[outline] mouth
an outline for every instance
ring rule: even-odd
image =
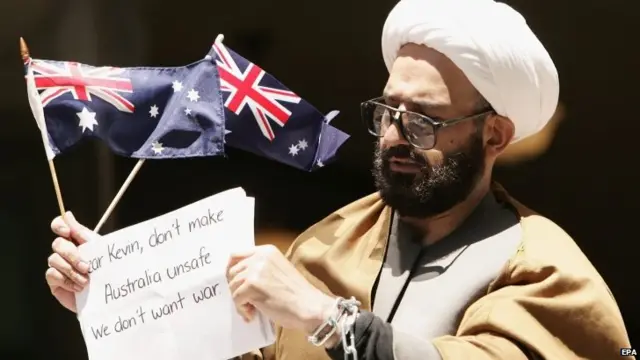
[[[389,164],[391,171],[405,173],[419,173],[421,169],[421,165],[416,162],[406,158],[399,158],[393,157],[389,160]]]

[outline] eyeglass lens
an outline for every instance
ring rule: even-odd
[[[392,110],[384,106],[377,104],[372,104],[372,109],[370,117],[371,123],[370,129],[376,136],[383,136],[392,124],[395,118],[402,117],[402,130],[408,142],[416,146],[424,148],[432,147],[435,139],[433,125],[419,115],[414,113],[403,113]]]

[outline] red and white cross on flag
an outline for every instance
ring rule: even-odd
[[[30,65],[33,71],[36,89],[41,92],[40,96],[43,107],[64,94],[71,93],[75,100],[92,101],[91,95],[98,97],[109,103],[121,111],[130,113],[134,112],[134,105],[119,93],[133,93],[131,79],[119,77],[125,69],[110,67],[94,67],[73,62],[63,62],[55,63],[33,59]]]
[[[221,91],[231,92],[224,105],[238,116],[246,105],[252,112],[263,135],[271,142],[276,138],[269,119],[281,127],[285,126],[291,115],[291,111],[284,107],[279,101],[297,104],[301,101],[300,97],[291,91],[260,85],[261,80],[265,75],[265,71],[253,63],[249,63],[245,70],[241,71],[233,57],[222,43],[214,43],[213,47],[217,55],[217,62],[221,83]]]

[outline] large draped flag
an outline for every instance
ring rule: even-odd
[[[226,135],[225,140],[226,144],[303,170],[311,171],[323,166],[333,160],[339,147],[348,139],[348,135],[328,123],[338,112],[333,112],[328,115],[321,114],[316,108],[286,87],[275,78],[257,65],[249,61],[217,41],[213,45],[206,59],[214,59],[218,66],[220,86],[224,98]]]
[[[35,59],[25,58],[26,81],[30,106],[42,135],[46,153],[49,160],[73,147],[85,138],[92,137],[100,139],[115,153],[122,156],[143,159],[157,159],[220,155],[224,153],[224,112],[216,64],[210,59],[204,59],[183,67],[164,68],[152,67],[120,68],[107,66],[97,67],[70,61],[56,61]]]

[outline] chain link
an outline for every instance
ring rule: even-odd
[[[349,360],[351,354],[353,360],[358,360],[358,355],[355,343],[355,333],[354,328],[355,322],[359,314],[358,306],[361,304],[353,296],[351,299],[343,301],[343,305],[346,311],[347,315],[342,323],[341,332],[342,342],[344,353],[344,359]]]
[[[359,306],[362,304],[353,297],[346,299],[339,297],[336,300],[334,313],[320,326],[315,330],[313,334],[307,337],[308,341],[315,346],[322,346],[334,333],[340,326],[341,334],[341,340],[344,352],[344,359],[349,360],[349,354],[355,360],[359,359],[355,345],[355,333],[354,328],[355,322],[359,314]]]

